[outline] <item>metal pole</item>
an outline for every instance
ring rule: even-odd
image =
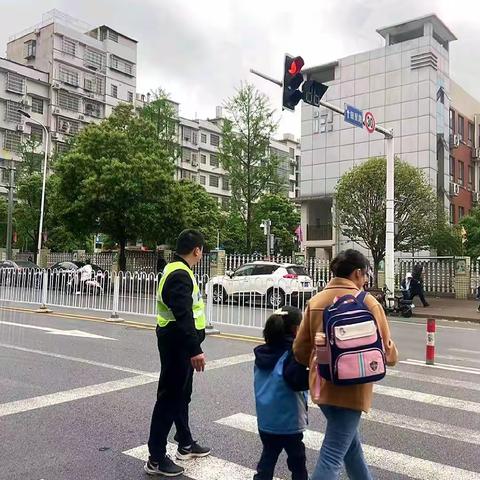
[[[270,232],[271,222],[270,220],[266,220],[266,229],[267,233],[266,237],[267,239],[267,251],[266,249],[267,254],[267,258],[270,258],[270,246],[271,248],[270,241]]]
[[[267,75],[257,71],[253,69],[250,69],[250,72],[258,76],[275,84],[281,87],[283,87],[283,82],[282,82],[271,77]]]
[[[13,160],[11,160],[9,171],[9,179],[8,206],[7,229],[6,248],[6,252],[7,260],[12,260],[12,249],[13,211],[13,199],[14,179],[14,175]]]
[[[43,221],[44,214],[45,196],[46,183],[47,171],[48,151],[49,145],[49,139],[48,132],[45,126],[39,122],[35,122],[41,125],[44,130],[45,134],[45,146],[44,161],[43,170],[42,191],[41,198],[40,217],[38,234],[37,257],[37,265],[41,266],[40,265],[40,253],[42,245]],[[30,119],[34,122],[36,120]]]
[[[394,193],[394,142],[393,131],[390,131],[388,137],[386,137],[386,152],[387,162],[386,185],[386,225],[385,264],[385,282],[388,289],[394,295],[395,284],[394,277]]]

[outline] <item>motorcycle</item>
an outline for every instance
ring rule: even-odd
[[[92,276],[90,279],[82,280],[80,272],[71,276],[67,283],[67,289],[72,293],[76,293],[78,294],[85,293],[93,295],[99,295],[103,294],[104,290],[103,286],[99,281],[100,271],[96,276],[92,271]]]
[[[392,292],[385,285],[382,290],[374,295],[376,299],[377,299],[387,315],[391,314],[396,315],[400,315],[405,318],[412,318],[414,305],[411,300],[403,298],[403,295],[392,295]]]

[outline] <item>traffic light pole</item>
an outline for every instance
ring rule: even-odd
[[[386,181],[386,219],[385,242],[385,284],[390,292],[388,295],[389,298],[394,295],[395,288],[394,273],[394,237],[395,233],[394,216],[394,132],[379,125],[376,125],[374,130],[384,135],[386,143],[386,158],[387,162]],[[325,101],[319,100],[318,105],[344,116],[345,110],[330,103]],[[253,73],[261,77],[283,87],[283,83],[268,76],[260,73],[254,70],[249,70]]]

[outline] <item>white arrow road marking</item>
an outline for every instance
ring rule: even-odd
[[[0,324],[8,325],[39,330],[44,331],[49,334],[58,335],[97,339],[117,340],[117,339],[94,334],[77,330],[64,330],[48,327],[42,327],[34,325],[24,324],[12,322],[4,321],[0,321]]]

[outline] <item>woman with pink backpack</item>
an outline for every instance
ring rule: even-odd
[[[362,412],[368,412],[371,406],[373,393],[373,382],[385,376],[385,365],[392,366],[396,364],[398,353],[395,345],[391,338],[389,326],[383,309],[374,297],[363,292],[363,287],[368,279],[370,266],[365,256],[356,250],[348,250],[339,254],[331,263],[331,269],[334,276],[325,289],[310,300],[293,346],[293,352],[298,362],[310,367],[309,383],[313,402],[319,405],[327,420],[325,436],[312,480],[338,480],[344,464],[350,480],[372,480],[371,476],[363,454],[358,429]]]

